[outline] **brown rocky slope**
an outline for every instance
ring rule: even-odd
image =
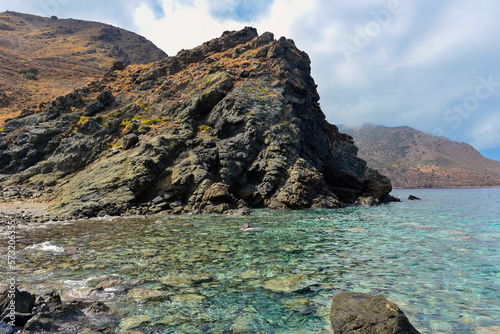
[[[443,137],[436,137],[405,126],[397,127],[388,127],[376,125],[366,125],[360,128],[341,127],[341,129],[353,137],[356,144],[359,148],[359,154],[361,158],[367,161],[369,165],[390,178],[394,187],[403,188],[440,188],[473,187],[500,186],[500,162],[485,158],[471,146],[465,143],[456,142]]]
[[[164,59],[167,55],[143,37],[129,31],[101,23],[70,19],[49,18],[7,11],[0,14],[0,126],[7,119],[18,115],[24,109],[36,108],[40,102],[53,99],[93,80],[101,78],[116,60],[134,64],[145,64]],[[34,75],[29,76],[27,71],[32,71]]]
[[[287,208],[336,208],[360,198],[373,197],[371,202],[390,201],[391,184],[388,178],[369,168],[356,155],[357,149],[351,138],[326,121],[318,103],[319,98],[314,81],[310,75],[310,61],[307,54],[297,49],[293,41],[283,37],[276,41],[270,32],[258,36],[256,29],[248,27],[240,31],[229,32],[194,49],[180,51],[176,56],[148,65],[133,65],[106,74],[102,80],[93,82],[53,101],[50,105],[6,123],[0,137],[0,183],[44,189],[45,199],[53,201],[53,211],[65,214],[91,216],[108,214],[166,212],[225,212],[239,209],[244,212],[250,207]]]

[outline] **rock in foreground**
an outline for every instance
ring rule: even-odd
[[[335,334],[380,334],[384,333],[399,334],[418,334],[419,332],[414,328],[400,308],[395,304],[382,297],[368,295],[361,293],[342,292],[334,296],[330,316],[332,328]]]
[[[63,302],[58,293],[54,291],[48,294],[40,295],[34,295],[28,292],[15,289],[15,293],[7,290],[0,294],[0,313],[2,313],[2,320],[0,328],[0,333],[13,333],[14,327],[10,325],[15,325],[16,332],[22,328],[21,333],[67,333],[69,334],[85,332],[89,327],[100,328],[107,328],[112,327],[117,324],[118,318],[111,311],[107,305],[100,301],[91,302],[82,300],[78,301]],[[15,310],[10,311],[8,308],[11,298],[11,294],[15,296]]]
[[[93,216],[165,212],[170,213],[195,212],[220,213],[255,207],[300,209],[305,208],[338,208],[361,197],[373,197],[377,203],[390,200],[391,183],[387,178],[367,167],[365,162],[357,158],[357,149],[350,137],[339,132],[336,126],[329,124],[320,108],[315,84],[310,74],[310,61],[307,54],[297,49],[293,41],[283,37],[276,41],[271,33],[258,34],[253,27],[241,31],[229,32],[192,50],[182,50],[175,56],[146,66],[130,66],[110,72],[102,79],[58,98],[49,105],[41,105],[38,112],[9,121],[0,133],[0,184],[20,184],[26,187],[43,188],[56,213],[77,216]]]

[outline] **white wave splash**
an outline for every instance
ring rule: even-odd
[[[58,244],[50,241],[51,242],[46,242],[26,247],[27,250],[33,250],[47,252],[58,254],[60,254],[64,253],[64,248],[62,247]]]

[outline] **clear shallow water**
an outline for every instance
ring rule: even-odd
[[[45,225],[19,230],[18,248],[32,246],[18,254],[18,279],[25,287],[57,288],[63,293],[88,286],[88,279],[103,274],[115,274],[134,283],[134,292],[116,297],[107,302],[126,320],[108,332],[115,332],[125,328],[127,320],[144,321],[137,328],[144,331],[164,333],[202,332],[219,333],[245,328],[251,333],[318,333],[330,323],[328,318],[331,296],[341,291],[353,291],[381,295],[398,304],[421,333],[473,333],[480,328],[485,329],[500,325],[500,189],[463,189],[459,190],[396,190],[392,193],[404,201],[372,208],[350,208],[338,210],[278,211],[258,210],[250,217],[194,216],[115,219],[72,222],[68,225]],[[301,285],[309,290],[292,293],[277,293],[262,287],[271,280],[299,276]],[[188,277],[201,273],[210,273],[213,281],[189,286],[172,287],[162,284],[161,277]],[[238,231],[246,221],[264,230],[252,233]],[[423,201],[406,201],[409,194],[421,197]],[[78,251],[60,252],[61,248],[77,247]],[[155,298],[143,298],[147,293],[154,294]],[[2,232],[2,250],[6,243]]]

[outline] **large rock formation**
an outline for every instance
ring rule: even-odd
[[[361,197],[373,197],[379,202],[390,200],[391,182],[356,157],[357,149],[351,138],[327,122],[319,106],[315,83],[310,75],[310,61],[307,54],[297,49],[293,41],[283,37],[277,40],[268,32],[259,36],[254,28],[247,28],[240,31],[229,32],[194,49],[180,51],[176,56],[145,66],[130,66],[106,74],[102,80],[93,82],[41,107],[37,112],[7,122],[0,134],[0,181],[5,184],[22,184],[26,187],[44,187],[47,200],[52,200],[54,211],[67,214],[91,216],[109,214],[159,212],[222,212],[240,207],[300,208],[338,208]]]

